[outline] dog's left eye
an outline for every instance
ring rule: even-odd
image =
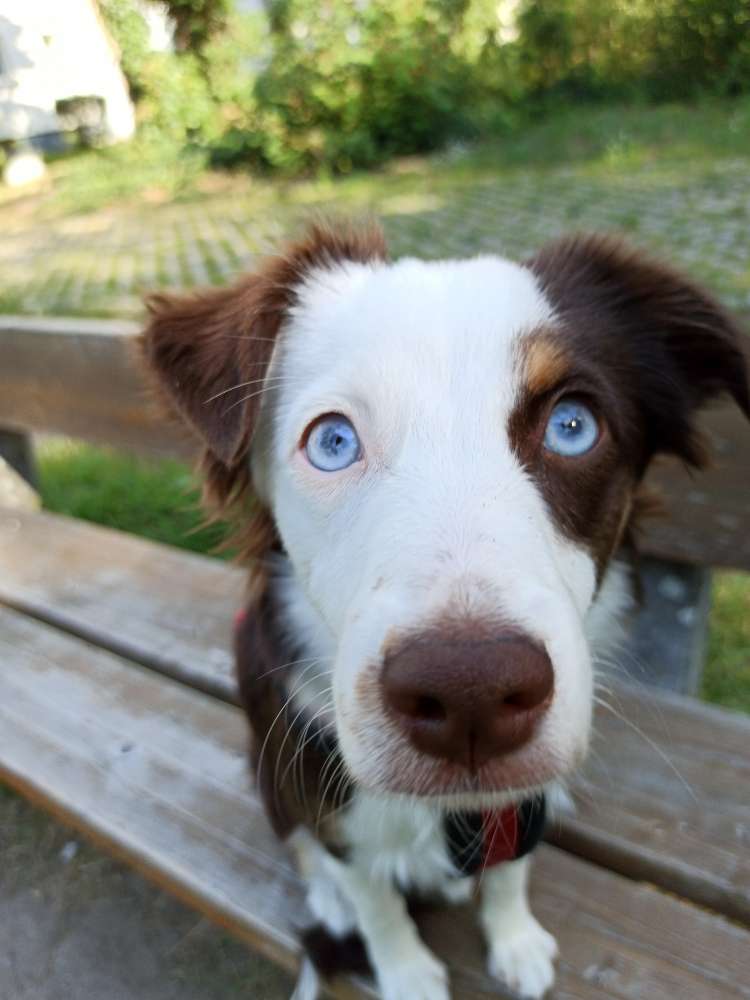
[[[330,414],[318,419],[312,426],[307,436],[305,451],[307,458],[314,467],[322,471],[330,472],[343,470],[354,463],[360,457],[361,449],[358,437],[353,425],[346,417],[336,414]]]
[[[579,456],[591,450],[599,438],[599,428],[595,417],[588,407],[574,398],[566,398],[557,403],[551,413],[545,434],[544,443],[547,449],[557,454],[567,457]]]

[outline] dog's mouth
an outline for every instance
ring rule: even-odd
[[[550,784],[565,778],[577,767],[585,751],[572,754],[570,760],[564,760],[550,749],[546,740],[534,740],[517,752],[488,760],[478,768],[434,758],[398,743],[389,745],[385,740],[365,753],[362,748],[349,759],[349,754],[344,755],[349,770],[356,784],[373,793],[425,801],[447,809],[494,809],[525,800]]]
[[[551,782],[564,776],[558,764],[540,748],[529,748],[519,753],[489,761],[479,768],[472,770],[464,766],[436,760],[415,759],[410,766],[394,764],[386,770],[378,784],[382,789],[395,794],[434,801],[452,807],[495,807],[523,799]]]

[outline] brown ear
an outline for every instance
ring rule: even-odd
[[[680,273],[611,237],[584,234],[566,237],[546,245],[528,264],[573,336],[586,337],[600,357],[607,357],[644,417],[646,458],[658,451],[675,453],[693,465],[700,465],[703,452],[693,421],[696,410],[722,393],[730,396],[750,419],[750,394],[743,333],[725,309],[708,293]]]
[[[275,332],[268,318],[257,316],[260,288],[258,278],[248,277],[233,286],[182,297],[162,294],[151,296],[148,302],[150,321],[142,336],[143,353],[169,402],[200,436],[209,450],[226,465],[233,464],[243,447],[257,399],[249,399],[255,386],[242,385],[256,372],[260,385],[272,351]],[[260,327],[271,339],[262,339],[253,327]]]
[[[310,228],[305,238],[289,247],[286,253],[268,259],[255,274],[243,278],[234,285],[187,296],[155,295],[149,299],[150,320],[141,338],[142,354],[171,406],[200,435],[211,457],[229,469],[238,463],[247,452],[260,403],[264,380],[280,325],[296,300],[297,291],[311,270],[349,261],[367,262],[387,257],[381,232],[372,226],[356,231],[346,227],[333,229],[318,223]]]

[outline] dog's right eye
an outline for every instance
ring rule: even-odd
[[[343,470],[359,459],[361,454],[361,447],[355,428],[347,418],[339,414],[329,414],[319,418],[312,424],[307,434],[304,449],[309,462],[316,468],[322,471],[331,472]]]

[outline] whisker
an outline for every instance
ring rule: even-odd
[[[271,389],[278,388],[278,386],[274,384],[273,386],[266,385],[260,390],[252,393],[246,396],[227,407],[222,416],[224,416],[237,406],[254,398],[263,394]]]
[[[203,406],[219,398],[240,388],[258,384],[274,383],[275,384],[285,380],[291,380],[291,376],[266,376],[253,379],[243,382],[220,391],[204,400]]]
[[[693,789],[667,754],[657,743],[646,734],[634,723],[621,713],[617,712],[609,703],[595,696],[594,699],[596,703],[611,713],[625,725],[633,731],[650,747],[656,752],[672,771],[696,804],[698,803],[698,799]]]
[[[288,707],[292,700],[293,694],[288,694],[280,709],[274,718],[264,740],[258,760],[257,771],[258,776],[260,779],[261,770],[269,740],[274,729],[282,715]],[[317,678],[313,677],[295,690],[300,690]]]

